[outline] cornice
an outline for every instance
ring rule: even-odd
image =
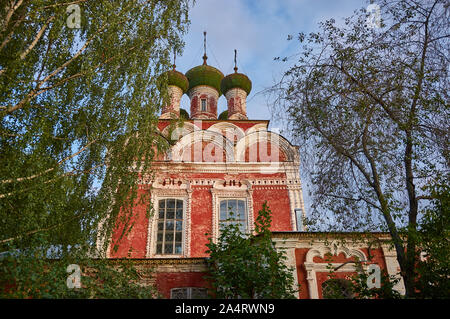
[[[277,239],[313,239],[317,240],[334,239],[367,239],[374,238],[381,240],[389,240],[392,238],[388,232],[312,232],[304,231],[306,232],[284,231],[273,231],[272,234],[272,238]]]
[[[132,258],[128,259],[122,258],[110,258],[106,261],[113,264],[124,262],[130,262],[134,264],[141,264],[162,265],[206,265],[207,258]]]

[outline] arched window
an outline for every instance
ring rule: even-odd
[[[207,298],[207,289],[205,288],[191,287],[184,287],[182,288],[175,288],[171,289],[170,294],[170,298],[173,299],[203,299]]]
[[[352,284],[348,279],[334,278],[326,281],[322,283],[322,297],[325,299],[353,299],[354,295],[352,287]]]
[[[238,224],[241,231],[245,233],[248,229],[247,228],[247,213],[246,200],[242,199],[226,199],[220,201],[220,209],[219,222],[220,228],[228,224]],[[232,221],[228,219],[233,219]]]
[[[183,229],[184,225],[183,220],[184,215],[183,208],[183,201],[179,199],[175,199],[163,199],[159,200],[157,231],[156,254],[182,255],[183,251]]]

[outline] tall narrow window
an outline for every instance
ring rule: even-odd
[[[201,111],[206,111],[207,101],[206,99],[201,99]]]
[[[159,254],[168,254],[179,255],[183,253],[182,249],[183,235],[182,237],[183,227],[183,201],[178,199],[163,199],[159,201],[159,209],[157,234],[156,253]]]
[[[247,209],[245,200],[235,199],[228,199],[220,201],[220,213],[219,222],[220,228],[230,223],[239,225],[240,230],[245,233],[247,230]],[[228,219],[233,219],[231,221]]]
[[[297,231],[303,231],[303,219],[302,210],[300,209],[295,209],[296,222],[297,226]]]

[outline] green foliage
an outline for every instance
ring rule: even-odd
[[[186,76],[189,82],[189,90],[197,86],[201,85],[205,85],[210,86],[217,90],[219,96],[222,94],[220,89],[221,81],[224,76],[222,72],[215,68],[211,66],[207,65],[199,65],[187,71]]]
[[[156,289],[152,286],[142,286],[137,283],[143,277],[148,277],[152,274],[150,270],[137,270],[132,264],[132,260],[122,260],[113,262],[105,260],[98,260],[84,257],[76,258],[73,254],[69,257],[54,259],[47,258],[39,252],[3,257],[0,261],[0,298],[29,298],[34,299],[47,298],[85,298],[96,299],[113,298],[117,299],[132,298],[155,298],[159,297]],[[81,267],[81,288],[68,288],[66,279],[74,272],[67,272],[67,267],[73,263]]]
[[[82,1],[78,3],[80,10],[80,28],[71,28],[67,21],[75,11],[67,12],[67,3],[45,0],[30,1],[1,1],[0,14],[0,162],[0,252],[31,250],[44,257],[49,248],[61,246],[61,259],[72,256],[73,252],[68,247],[78,247],[85,252],[80,255],[87,259],[97,239],[109,238],[119,216],[124,226],[122,237],[130,230],[133,206],[141,202],[148,203],[146,195],[137,195],[138,171],[149,171],[150,164],[157,152],[162,152],[169,147],[168,141],[157,132],[158,112],[168,99],[166,78],[161,81],[157,75],[169,70],[171,51],[180,53],[183,47],[182,38],[188,27],[188,11],[191,0],[176,1]],[[47,267],[45,262],[30,262],[36,271],[31,277],[40,275],[39,267]],[[99,254],[103,256],[108,242],[104,239]],[[15,275],[28,277],[29,272],[19,272]],[[62,296],[59,292],[50,292],[51,296]],[[8,273],[7,267],[10,263],[5,263],[2,270]],[[22,270],[25,264],[17,260]],[[18,282],[27,279],[18,277]]]
[[[378,28],[367,27],[367,9],[361,8],[341,24],[332,19],[320,23],[320,31],[307,35],[300,33],[297,38],[300,49],[295,61],[271,92],[276,92],[274,100],[274,114],[287,115],[287,126],[300,148],[305,177],[309,179],[312,205],[307,223],[309,230],[358,231],[385,231],[390,233],[405,284],[406,294],[410,297],[414,296],[415,267],[417,263],[417,231],[423,207],[427,206],[428,194],[420,187],[441,176],[448,176],[450,161],[448,149],[449,132],[448,127],[450,93],[448,49],[448,10],[445,1],[418,2],[403,0],[381,0],[376,3],[380,6],[381,24]]]
[[[419,251],[424,251],[423,259],[419,259],[415,269],[417,273],[416,294],[416,298],[450,298],[450,254],[450,187],[446,184],[437,184],[431,189],[431,193],[434,198],[434,205],[426,209],[419,232],[418,241]]]
[[[402,296],[397,291],[393,289],[396,283],[398,283],[399,279],[393,276],[389,276],[385,270],[382,270],[380,274],[380,288],[372,287],[374,288],[369,288],[367,284],[367,280],[370,274],[363,272],[353,276],[352,281],[353,286],[353,290],[357,299],[373,298],[380,299],[400,299]]]
[[[247,92],[247,96],[250,92],[252,87],[252,83],[248,77],[244,74],[240,73],[232,73],[223,78],[221,82],[221,90],[224,95],[227,91],[233,88],[240,88]]]
[[[175,70],[171,70],[167,72],[168,80],[168,85],[173,85],[178,87],[182,89],[183,93],[186,93],[188,89],[189,85],[189,83],[185,75]]]
[[[380,284],[380,288],[373,287],[371,288],[367,285],[367,281],[370,274],[363,272],[358,273],[353,275],[347,279],[332,278],[327,281],[327,291],[323,298],[330,299],[399,299],[403,297],[397,291],[393,289],[394,285],[398,282],[398,278],[390,276],[383,270],[381,273]]]
[[[293,289],[294,283],[292,272],[285,264],[286,258],[283,253],[276,250],[271,239],[270,227],[271,221],[271,212],[265,201],[255,223],[255,234],[243,234],[236,223],[229,223],[221,229],[217,243],[210,237],[207,245],[210,256],[208,262],[209,273],[208,277],[212,283],[215,298],[294,298],[297,291]]]
[[[372,273],[365,272],[362,268],[363,264],[370,265],[371,256],[369,254],[369,262],[365,261],[356,261],[355,265],[357,272],[346,278],[337,278],[335,270],[331,263],[331,256],[327,256],[329,262],[328,266],[329,272],[328,277],[331,278],[326,281],[326,287],[322,286],[323,297],[327,299],[398,299],[402,298],[401,294],[394,290],[394,286],[399,282],[399,278],[393,275],[392,276],[387,273],[385,269],[382,269],[380,273],[380,288],[370,287],[368,286],[369,280],[373,280]]]
[[[353,292],[352,285],[350,281],[346,279],[336,278],[329,278],[322,286],[322,294],[324,299],[348,299],[353,298]]]

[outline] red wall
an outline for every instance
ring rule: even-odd
[[[211,185],[201,185],[203,186],[192,185],[193,190],[191,201],[191,257],[206,257],[208,238],[205,234],[212,232],[212,202]],[[271,230],[276,231],[288,231],[292,230],[290,218],[290,205],[288,191],[285,185],[270,184],[266,185],[252,185],[253,193],[253,207],[255,220],[264,202],[267,201],[269,207],[272,213],[272,225]],[[145,205],[137,203],[130,221],[133,225],[132,230],[122,238],[119,244],[119,248],[115,253],[113,249],[110,250],[110,257],[115,258],[123,257],[140,258],[145,258],[148,232],[148,220]],[[254,179],[258,180],[271,179],[285,179],[285,173],[265,174],[253,174],[245,173],[237,175],[232,175],[215,173],[209,174],[195,173],[197,174],[169,174],[168,177],[188,180],[200,178],[211,179],[234,179],[238,182],[247,179]],[[123,228],[119,219],[117,223],[116,230],[113,235],[113,242],[117,243]],[[147,194],[148,190],[139,189],[138,195]]]
[[[113,258],[125,257],[134,258],[145,258],[146,253],[146,249],[148,229],[148,219],[146,215],[146,205],[142,204],[137,204],[133,210],[130,218],[129,225],[133,225],[130,231],[125,233],[125,235],[120,239],[124,227],[121,218],[128,218],[123,211],[121,212],[116,225],[116,229],[112,236],[112,242],[110,252],[110,257]],[[145,194],[148,191],[140,189],[138,192],[138,197]],[[113,248],[116,243],[118,245],[118,249],[116,252]],[[136,203],[139,202],[137,198]]]
[[[205,257],[208,255],[204,252],[207,250],[206,244],[208,243],[208,238],[204,233],[210,233],[212,229],[212,196],[209,187],[195,187],[194,185],[193,189],[191,207],[191,257]]]
[[[258,215],[258,211],[262,209],[262,205],[266,200],[268,206],[272,213],[272,220],[271,231],[289,231],[293,230],[291,224],[290,204],[287,187],[283,186],[278,186],[274,189],[270,189],[270,186],[253,186],[253,204],[254,214],[255,220]]]
[[[310,248],[298,248],[300,249],[295,249],[296,265],[297,272],[298,282],[300,286],[299,298],[302,299],[309,299],[310,297],[308,289],[307,275],[304,267],[303,264],[306,260],[306,255],[309,249]]]

